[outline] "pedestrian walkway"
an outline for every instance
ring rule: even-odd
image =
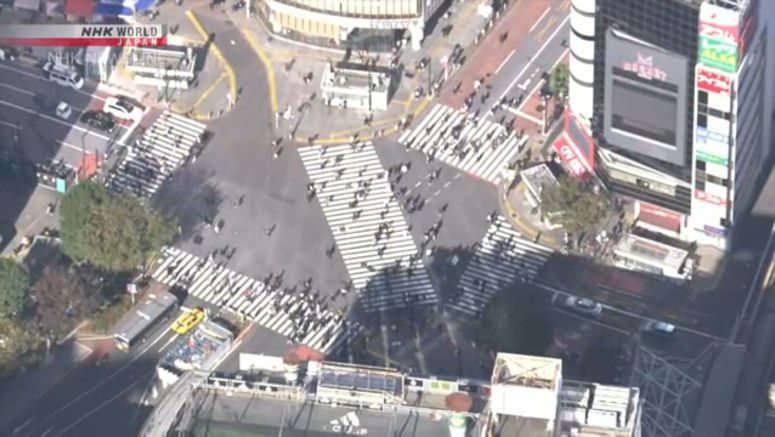
[[[417,305],[431,305],[437,303],[437,296],[402,213],[389,184],[388,179],[373,145],[368,143],[350,145],[305,147],[299,150],[303,162],[311,181],[308,187],[311,196],[317,196],[333,234],[336,245],[342,257],[355,289],[359,293],[361,304],[366,311],[387,310]]]
[[[190,295],[223,309],[242,316],[297,343],[305,344],[324,353],[332,353],[342,346],[347,336],[346,324],[342,316],[331,311],[319,296],[309,290],[296,292],[295,288],[281,288],[281,276],[271,276],[263,281],[258,281],[225,268],[223,263],[216,263],[213,256],[206,259],[201,258],[173,247],[166,247],[152,278],[168,286],[178,286],[186,289]]]
[[[160,116],[134,145],[126,147],[126,153],[113,168],[108,177],[108,187],[114,192],[128,192],[144,199],[150,198],[171,175],[176,170],[183,165],[203,142],[206,128],[204,124],[173,113],[165,110]]]
[[[438,159],[461,170],[492,183],[498,183],[507,168],[512,164],[511,160],[517,156],[520,147],[524,145],[516,131],[511,128],[511,121],[504,116],[500,122],[494,122],[474,114],[469,114],[438,103],[424,119],[411,130],[407,131],[399,137],[399,142],[410,148],[418,150],[427,155],[429,160]]]
[[[447,308],[466,315],[479,317],[491,298],[502,288],[519,280],[526,282],[533,282],[552,253],[552,249],[526,239],[513,229],[505,218],[498,216],[476,249],[473,258],[463,274],[454,296],[447,303]]]

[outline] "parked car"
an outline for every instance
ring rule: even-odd
[[[72,114],[71,107],[65,102],[60,102],[57,106],[55,110],[55,115],[59,118],[64,120],[68,120]]]
[[[650,320],[644,322],[641,326],[641,331],[645,332],[664,336],[668,336],[672,335],[675,330],[675,326],[671,324],[654,320]]]
[[[104,112],[112,115],[118,119],[135,121],[142,117],[144,110],[138,105],[133,102],[129,99],[123,96],[114,96],[106,98],[103,109]]]
[[[571,296],[566,299],[565,304],[568,308],[576,312],[595,317],[599,317],[603,310],[602,305],[591,299],[587,298],[579,298]]]
[[[79,120],[90,127],[107,133],[111,133],[115,130],[116,124],[113,116],[102,111],[85,111]]]

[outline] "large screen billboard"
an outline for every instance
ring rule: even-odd
[[[609,30],[606,36],[606,58],[604,132],[607,143],[617,147],[678,165],[686,165],[687,94],[689,69],[688,60],[684,57],[638,40],[616,31]]]

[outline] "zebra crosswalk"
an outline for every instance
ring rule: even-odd
[[[108,178],[108,187],[115,192],[128,192],[144,199],[150,198],[159,188],[190,156],[193,148],[202,143],[206,126],[202,123],[184,117],[165,110],[160,116],[134,145],[127,147],[125,156],[114,167]]]
[[[518,280],[531,282],[535,280],[543,266],[554,250],[523,238],[501,215],[489,227],[483,240],[479,242],[472,259],[461,278],[454,296],[447,303],[447,308],[463,314],[478,317],[491,299],[501,288]]]
[[[517,156],[520,149],[525,143],[515,130],[505,127],[503,123],[498,123],[482,117],[478,119],[469,114],[438,103],[414,128],[403,133],[398,141],[407,147],[421,151],[431,159],[437,159],[491,183],[498,183],[504,172]]]
[[[373,145],[364,143],[358,145],[320,146],[300,148],[299,152],[311,182],[309,187],[317,196],[334,237],[338,249],[355,288],[359,294],[361,304],[366,311],[385,310],[417,305],[431,305],[437,303],[437,296],[400,208],[391,190],[387,177]]]
[[[258,281],[228,269],[209,258],[205,259],[173,247],[165,247],[152,276],[155,280],[168,286],[178,286],[186,289],[190,295],[218,307],[240,315],[268,329],[325,353],[332,353],[342,346],[348,336],[348,328],[343,317],[327,309],[327,305],[321,305],[307,293],[298,296],[293,292],[275,287],[268,281]],[[350,325],[350,335],[355,335],[360,328],[356,326]]]

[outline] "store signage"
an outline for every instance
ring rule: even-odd
[[[721,94],[729,96],[731,92],[732,82],[731,76],[700,65],[697,70],[697,84],[698,88],[713,94]]]
[[[726,230],[705,224],[703,229],[705,234],[712,237],[717,237],[724,238],[726,235]]]
[[[695,189],[695,198],[701,201],[719,206],[726,206],[727,202],[726,200],[714,195],[708,193],[702,190]]]
[[[698,150],[696,154],[696,158],[702,161],[719,165],[726,167],[728,167],[728,163],[729,163],[728,159],[713,154]]]
[[[578,178],[582,178],[586,176],[588,172],[578,155],[573,149],[565,137],[564,136],[559,138],[554,144],[555,149],[563,162],[572,175]]]
[[[676,222],[676,226],[680,226],[682,218],[681,214],[665,210],[665,209],[646,203],[640,201],[640,211],[647,214],[656,216],[668,219],[672,221]]]
[[[621,67],[626,71],[636,73],[638,76],[648,80],[653,80],[655,79],[663,82],[667,80],[667,73],[663,70],[655,66],[654,65],[654,59],[653,55],[645,56],[638,52],[637,57],[637,61],[633,62],[624,62]]]
[[[708,130],[709,129],[701,127],[697,126],[697,137],[701,139],[706,139],[718,143],[722,144],[726,147],[730,146],[729,145],[729,137],[723,134]]]
[[[734,73],[737,71],[738,56],[738,46],[734,43],[728,42],[707,37],[701,36],[699,44],[699,60],[701,64],[727,72]]]
[[[700,35],[733,43],[736,45],[739,40],[739,12],[728,9],[706,2],[702,4],[700,12]]]

